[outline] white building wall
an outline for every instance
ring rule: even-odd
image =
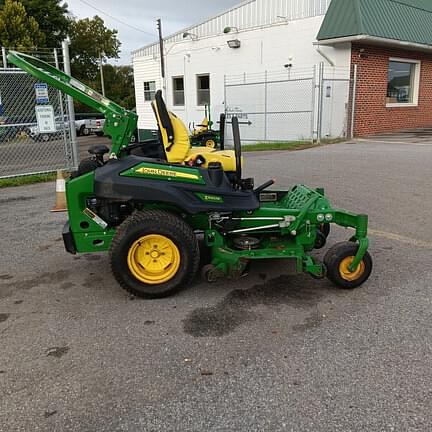
[[[220,112],[224,112],[224,76],[270,72],[286,72],[285,64],[292,63],[292,74],[311,70],[313,66],[323,61],[329,64],[318,52],[313,44],[324,17],[324,15],[291,21],[264,27],[201,38],[195,41],[188,38],[181,41],[166,44],[166,78],[163,84],[160,75],[160,55],[142,56],[135,55],[134,62],[135,85],[140,128],[155,128],[156,124],[149,103],[144,101],[143,82],[152,80],[164,85],[166,104],[188,124],[193,122],[200,123],[204,115],[204,107],[197,106],[197,75],[210,73],[212,119],[216,121]],[[348,79],[351,52],[349,45],[342,48],[321,47],[321,51],[339,68],[345,68]],[[176,76],[184,76],[185,84],[185,107],[173,107],[172,80]],[[238,49],[230,49],[226,42],[231,39],[239,39],[242,46]]]
[[[155,61],[151,58],[141,58],[139,59],[135,59],[133,63],[134,71],[135,90],[136,102],[136,108],[138,116],[138,129],[155,129],[155,124],[154,115],[150,103],[144,100],[144,81],[156,81],[156,89],[163,88],[163,83],[161,78],[159,61]]]
[[[236,6],[222,13],[165,38],[166,43],[181,42],[183,39],[182,35],[186,31],[191,31],[200,38],[212,36],[220,34],[226,26],[236,26],[241,29],[248,29],[266,26],[283,22],[301,19],[316,16],[324,15],[329,7],[331,0],[244,0]],[[151,55],[159,53],[159,44],[152,44],[135,51],[133,55],[144,56]]]

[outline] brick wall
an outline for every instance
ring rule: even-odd
[[[355,136],[362,136],[403,129],[432,126],[432,54],[416,51],[411,51],[358,44],[353,44],[352,49],[351,70],[354,64],[358,64],[358,73],[356,105],[354,132]],[[419,97],[418,106],[414,107],[392,108],[386,107],[388,64],[390,57],[394,57],[417,60],[421,61]],[[360,58],[360,49],[364,49],[363,58]]]

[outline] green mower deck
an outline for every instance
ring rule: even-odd
[[[234,278],[241,277],[249,264],[258,259],[295,259],[297,272],[305,272],[316,278],[326,277],[341,288],[356,288],[367,280],[372,270],[372,260],[369,254],[367,233],[368,217],[333,208],[322,189],[313,189],[299,184],[286,191],[269,190],[273,180],[255,189],[252,179],[243,179],[241,173],[241,149],[237,117],[232,119],[236,159],[236,173],[226,173],[217,163],[207,167],[170,164],[163,160],[133,156],[128,150],[129,139],[136,126],[136,115],[103,97],[90,88],[41,61],[20,53],[10,52],[8,60],[29,73],[105,114],[105,132],[112,137],[113,143],[108,161],[103,159],[104,149],[95,149],[91,161],[83,161],[87,169],[78,170],[67,182],[66,189],[69,220],[63,230],[65,248],[72,253],[87,253],[109,251],[113,274],[121,286],[133,294],[149,298],[164,297],[189,284],[199,269],[200,247],[209,248],[212,262],[202,267],[202,274],[207,281],[211,282],[223,277]],[[354,229],[347,242],[335,244],[327,252],[322,263],[310,253],[325,246],[332,224]],[[197,234],[204,235],[204,246],[198,243]]]

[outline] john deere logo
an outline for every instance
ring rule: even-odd
[[[223,198],[219,196],[197,193],[198,197],[202,200],[208,202],[219,203],[223,203]]]
[[[184,179],[199,180],[199,176],[195,174],[174,171],[147,167],[143,167],[136,170],[135,172],[140,174],[154,176],[166,177],[179,178]]]

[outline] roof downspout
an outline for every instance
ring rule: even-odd
[[[316,51],[331,65],[329,66],[335,67],[335,65],[333,61],[320,49],[320,45],[316,45]]]

